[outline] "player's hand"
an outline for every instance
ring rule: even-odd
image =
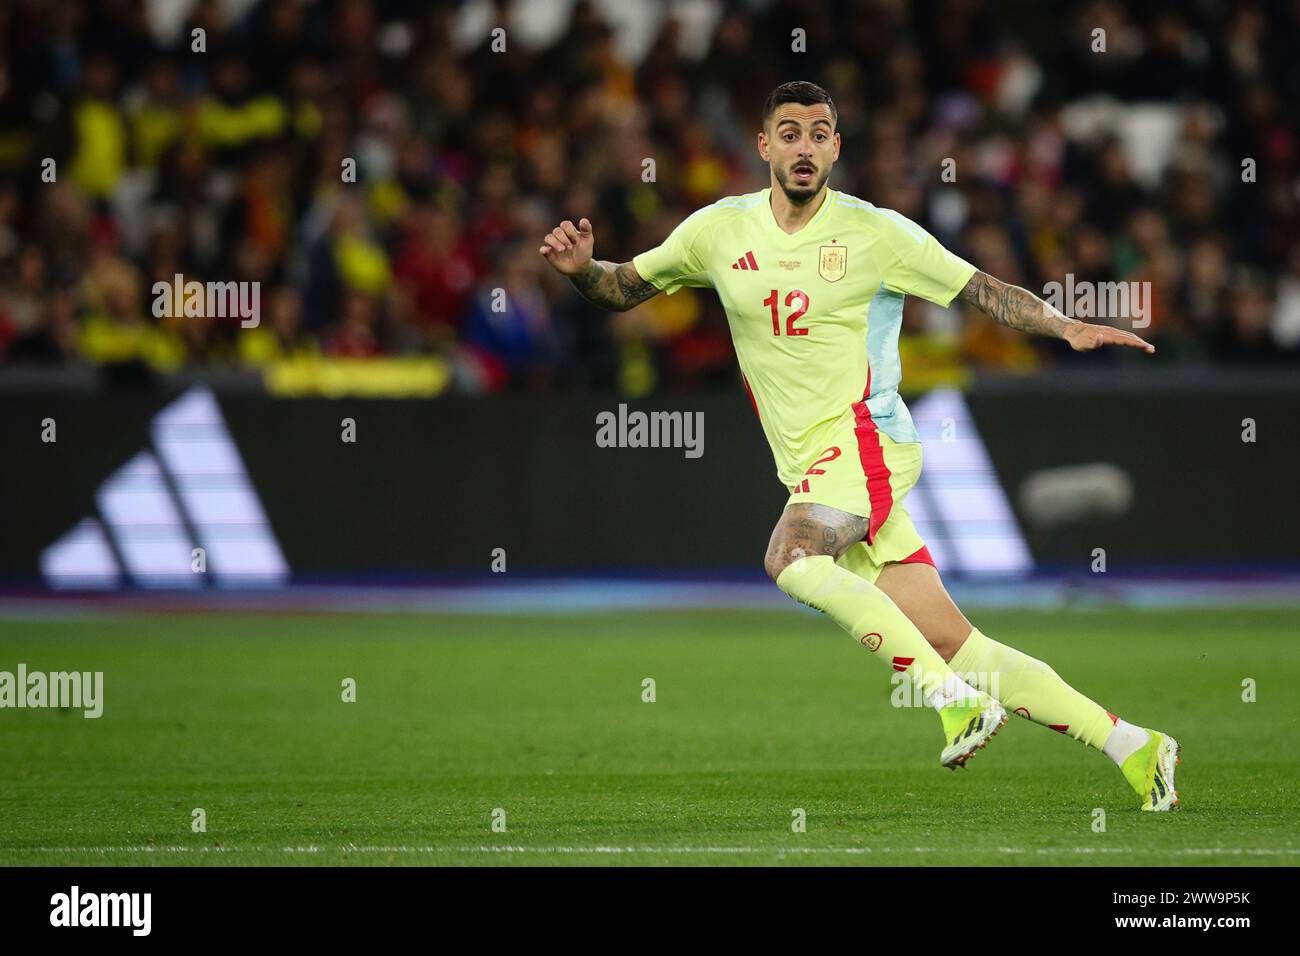
[[[538,251],[563,275],[573,275],[583,268],[592,260],[594,247],[594,238],[590,222],[585,218],[581,218],[576,226],[570,220],[565,220],[544,238],[544,243]]]
[[[1140,349],[1150,354],[1155,352],[1155,347],[1133,333],[1108,326],[1082,323],[1068,325],[1061,336],[1076,351],[1091,351],[1106,345],[1121,345]]]

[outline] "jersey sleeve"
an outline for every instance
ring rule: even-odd
[[[704,207],[682,221],[659,246],[633,257],[632,262],[641,278],[670,295],[682,287],[712,287],[713,283],[708,271],[708,242],[711,237],[712,218],[709,214],[711,207]]]
[[[891,210],[880,210],[884,220],[882,226],[887,245],[892,253],[885,265],[884,275],[886,287],[894,291],[917,296],[942,306],[947,307],[975,273],[976,267],[950,252],[928,232],[911,220]]]

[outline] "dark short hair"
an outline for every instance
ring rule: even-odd
[[[783,104],[792,103],[803,105],[811,105],[824,102],[829,108],[833,124],[837,122],[837,111],[829,93],[819,85],[808,81],[792,81],[776,86],[768,96],[764,106],[762,121],[765,128],[777,107]]]

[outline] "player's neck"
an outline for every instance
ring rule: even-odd
[[[790,200],[782,188],[774,182],[770,192],[770,204],[775,221],[782,230],[789,234],[797,233],[813,219],[827,198],[829,185],[825,183],[817,194],[804,203],[796,203]]]

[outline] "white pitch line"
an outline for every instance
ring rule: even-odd
[[[536,846],[491,845],[466,847],[412,846],[310,846],[270,847],[250,846],[215,847],[163,846],[75,847],[28,847],[0,848],[0,853],[128,854],[241,853],[281,853],[287,855],[329,853],[388,854],[477,854],[608,855],[662,854],[669,855],[769,854],[774,855],[821,855],[922,854],[947,852],[944,848],[922,847],[750,847]],[[1300,856],[1300,848],[1178,848],[1163,850],[1139,848],[1074,846],[1054,848],[993,847],[1001,854],[1118,854],[1122,855],[1159,853],[1184,856]]]

